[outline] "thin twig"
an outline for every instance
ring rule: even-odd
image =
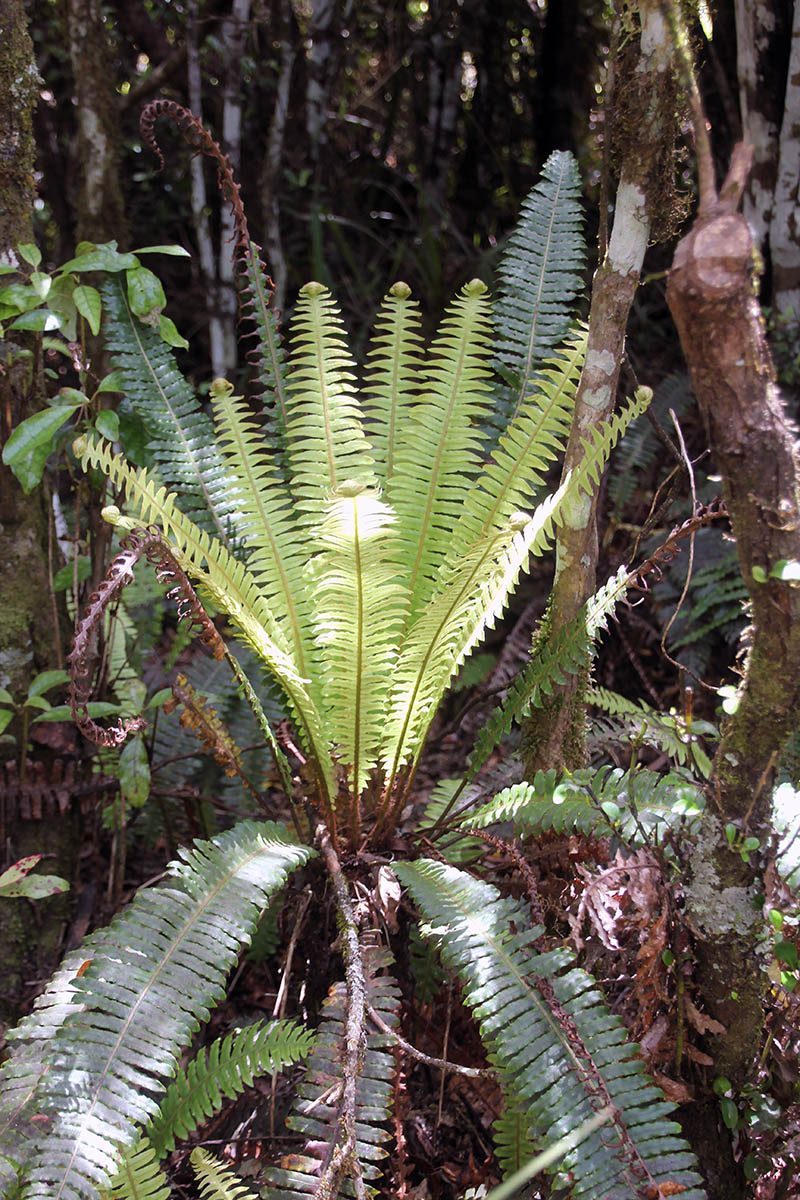
[[[459,1074],[473,1078],[495,1078],[495,1072],[490,1068],[473,1068],[430,1056],[420,1051],[384,1022],[374,1007],[367,1002],[366,1010],[370,1018],[382,1033],[388,1036],[401,1047],[403,1051],[416,1060],[426,1065],[448,1072]]]

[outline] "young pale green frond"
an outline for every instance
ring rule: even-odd
[[[651,1082],[621,1022],[610,1013],[592,977],[574,965],[574,956],[565,947],[542,953],[536,943],[544,930],[531,926],[530,914],[521,902],[502,898],[496,889],[447,864],[426,860],[395,865],[396,874],[409,888],[441,950],[443,961],[461,975],[465,1001],[480,1022],[481,1035],[504,1081],[524,1103],[531,1138],[543,1148],[592,1117],[601,1107],[612,1106],[615,1137],[611,1140],[607,1130],[598,1129],[559,1163],[560,1176],[569,1180],[569,1197],[614,1200],[639,1200],[644,1182],[657,1193],[663,1184],[679,1185],[686,1200],[706,1200],[696,1165],[677,1123],[669,1118],[674,1108]]]
[[[417,758],[438,705],[457,669],[502,613],[531,554],[540,554],[552,540],[560,503],[569,492],[569,481],[540,504],[532,518],[518,513],[505,530],[482,539],[442,574],[442,585],[437,596],[429,602],[407,635],[395,670],[384,739],[383,761],[391,765],[388,779],[393,780],[399,768]]]
[[[376,486],[374,466],[364,431],[355,386],[355,366],[349,353],[338,309],[327,289],[319,283],[310,283],[302,287],[292,325],[291,362],[287,385],[288,404],[287,435],[292,493],[297,505],[299,519],[312,527],[324,512],[331,493],[343,482],[356,482],[366,487]]]
[[[561,629],[549,645],[540,641],[537,653],[514,681],[503,702],[493,713],[481,731],[471,755],[465,778],[466,783],[473,780],[500,741],[528,709],[542,704],[545,697],[551,695],[554,688],[585,667],[595,638],[603,630],[630,586],[631,576],[623,566],[582,607],[575,619]]]
[[[534,389],[522,405],[500,439],[475,486],[470,489],[464,500],[464,508],[453,530],[452,543],[456,549],[498,529],[517,511],[529,506],[534,496],[544,483],[544,473],[563,449],[569,434],[576,393],[586,349],[586,331],[580,331],[566,345],[538,374]]]
[[[219,446],[227,462],[238,509],[236,535],[247,554],[247,564],[271,612],[284,632],[300,676],[310,681],[315,679],[313,644],[310,634],[310,606],[303,579],[303,571],[307,558],[307,544],[298,535],[291,497],[279,477],[274,457],[265,445],[264,433],[252,416],[243,398],[232,395],[232,385],[219,379],[211,387]]]
[[[332,986],[323,1005],[323,1016],[311,1056],[287,1123],[289,1128],[303,1135],[305,1143],[300,1153],[287,1153],[279,1165],[266,1171],[268,1187],[262,1192],[263,1200],[309,1200],[319,1182],[321,1166],[341,1138],[339,1097],[342,1085],[341,1061],[346,1034],[347,994],[344,981]],[[378,1190],[372,1185],[381,1175],[380,1164],[387,1152],[384,1146],[388,1136],[386,1125],[391,1109],[395,1063],[390,1036],[377,1028],[368,1028],[364,1040],[362,1066],[356,1085],[355,1118],[356,1154],[367,1197],[375,1196]],[[388,1028],[396,1028],[399,1018],[399,989],[386,970],[392,963],[391,955],[386,949],[365,947],[363,956],[366,985],[366,1000]]]
[[[63,1015],[47,1047],[47,1069],[32,1104],[51,1117],[40,1133],[35,1162],[28,1165],[23,1197],[28,1200],[97,1200],[116,1174],[125,1148],[134,1144],[139,1130],[157,1111],[156,1094],[213,1005],[223,998],[225,977],[255,929],[262,909],[290,872],[307,861],[314,851],[295,842],[287,830],[274,823],[246,822],[208,842],[197,843],[170,866],[166,885],[140,892],[131,905],[114,919],[98,943],[81,977],[74,980],[69,1012]]]
[[[681,712],[659,712],[643,700],[632,701],[608,689],[592,687],[587,694],[587,703],[609,715],[610,721],[594,718],[591,735],[595,741],[613,739],[618,742],[635,741],[657,747],[665,752],[671,760],[682,765],[692,764],[706,779],[711,776],[712,762],[700,743],[700,738],[706,736],[715,739],[720,735],[716,726],[704,720],[687,720]]]
[[[395,459],[415,402],[419,399],[421,360],[421,346],[419,304],[410,298],[410,290],[407,284],[398,281],[390,290],[377,316],[375,331],[368,354],[368,365],[364,382],[365,409],[369,418],[368,433],[378,475],[384,485],[394,472]]]
[[[362,490],[358,484],[342,484],[330,505],[317,534],[322,550],[307,566],[315,598],[315,633],[321,652],[323,720],[334,745],[335,756],[346,772],[349,791],[357,801],[366,782],[369,770],[375,765],[385,722],[384,709],[387,687],[398,654],[397,642],[405,606],[405,593],[390,557],[394,542],[395,513],[373,492]]]
[[[230,497],[225,469],[214,443],[211,421],[176,365],[173,352],[153,329],[148,328],[130,311],[121,277],[113,276],[103,286],[105,317],[104,332],[112,363],[122,377],[126,398],[146,423],[149,448],[167,490],[181,494],[183,508],[201,528],[227,542],[229,519],[235,507]]]
[[[146,1138],[141,1138],[134,1151],[127,1153],[109,1194],[103,1193],[110,1200],[169,1200],[172,1193],[167,1177],[159,1164],[159,1159],[153,1147]]]
[[[317,709],[306,682],[299,672],[283,629],[276,621],[255,579],[227,550],[187,518],[176,506],[176,497],[153,484],[145,469],[135,471],[103,442],[86,438],[75,441],[75,451],[85,468],[90,465],[102,469],[118,489],[124,489],[127,500],[142,524],[158,523],[170,542],[177,560],[235,626],[243,640],[251,647],[280,685],[298,721],[305,746],[312,754],[329,797],[335,792],[333,773]],[[111,523],[130,523],[111,508],[105,511]]]
[[[577,164],[568,152],[556,151],[545,162],[540,180],[523,203],[521,216],[502,257],[498,275],[498,297],[495,305],[498,365],[507,382],[498,388],[497,409],[505,424],[529,394],[535,375],[544,360],[567,335],[576,297],[582,292],[585,249],[582,233],[581,188]]]
[[[190,1161],[200,1186],[201,1200],[258,1200],[257,1197],[235,1173],[232,1168],[228,1167],[213,1155],[199,1147],[195,1147],[191,1152]]]
[[[276,1073],[306,1058],[312,1049],[315,1034],[292,1021],[277,1021],[269,1023],[258,1022],[218,1039],[192,1059],[185,1071],[180,1071],[160,1102],[158,1112],[147,1127],[147,1138],[160,1158],[171,1152],[179,1139],[185,1138],[220,1109],[224,1101],[238,1096],[259,1077]]]
[[[422,609],[434,591],[436,574],[452,545],[453,529],[462,510],[465,492],[480,468],[481,436],[477,428],[488,408],[489,302],[485,285],[477,279],[466,285],[449,309],[423,369],[422,396],[402,428],[402,443],[397,450],[393,473],[387,484],[387,499],[398,514],[399,566],[408,579],[411,599],[410,620]]]

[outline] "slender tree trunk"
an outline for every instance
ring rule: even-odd
[[[281,32],[280,62],[273,113],[261,181],[261,190],[265,227],[265,258],[274,286],[273,305],[277,311],[281,311],[285,302],[288,275],[281,234],[279,196],[281,188],[281,168],[289,106],[291,83],[297,53],[292,28],[293,20],[290,0],[281,0],[280,9]]]
[[[652,232],[653,211],[659,206],[658,171],[665,154],[671,154],[674,136],[674,94],[671,86],[672,52],[670,35],[656,0],[646,0],[640,5],[641,29],[639,52],[634,62],[621,70],[616,89],[627,113],[638,111],[640,118],[636,132],[629,128],[624,144],[613,227],[606,254],[593,280],[587,356],[578,391],[574,417],[563,470],[571,471],[584,454],[583,443],[592,431],[607,421],[614,411],[628,316],[639,282],[642,261]],[[598,553],[597,497],[580,496],[568,508],[558,536],[556,573],[549,611],[534,639],[534,651],[574,619],[583,603],[595,591]],[[563,765],[573,768],[583,763],[585,711],[582,677],[576,675],[527,721],[523,731],[523,753],[526,772],[531,778],[536,770]]]
[[[784,109],[780,132],[777,179],[773,214],[770,232],[770,243],[773,274],[773,302],[778,311],[797,327],[800,326],[800,206],[800,0],[795,0],[793,23],[791,34],[791,51]]]
[[[250,14],[250,0],[233,0],[231,14],[223,23],[222,38],[225,49],[225,81],[223,93],[222,148],[230,159],[234,174],[239,179],[241,175],[242,80],[242,58]],[[234,281],[233,249],[235,237],[234,218],[227,204],[221,213],[218,262],[219,302],[224,341],[223,346],[227,374],[235,368],[237,357],[236,328],[237,296]]]
[[[10,471],[0,464],[0,685],[17,698],[24,697],[35,672],[63,664],[59,643],[59,617],[51,589],[48,556],[48,514],[44,487],[25,497]],[[40,86],[22,0],[0,0],[0,261],[17,266],[16,245],[33,242],[32,222],[35,154],[31,121]],[[55,962],[62,924],[71,904],[69,898],[56,897],[34,904],[24,900],[0,899],[0,1022],[15,1021],[32,982],[49,973]],[[27,853],[46,853],[48,870],[71,878],[76,857],[79,816],[75,807],[56,820],[22,819],[17,788],[8,786],[8,770],[18,779],[18,760],[25,757],[25,747],[3,747],[3,759],[15,758],[9,767],[0,762],[0,870]],[[8,337],[0,346],[0,441],[6,441],[12,427],[41,407],[43,396],[32,334]],[[9,726],[9,732],[21,732],[18,721]],[[29,356],[17,357],[23,349]]]

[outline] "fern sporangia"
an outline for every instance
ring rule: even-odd
[[[302,802],[335,902],[345,980],[332,988],[289,1124],[303,1144],[267,1171],[268,1196],[323,1200],[377,1194],[391,1114],[400,1005],[389,952],[365,934],[349,881],[365,849],[387,845],[403,813],[436,711],[459,669],[502,614],[530,559],[550,547],[566,505],[595,488],[612,447],[650,399],[644,388],[586,445],[583,461],[548,495],[544,484],[566,441],[586,344],[586,331],[569,324],[581,263],[576,171],[569,156],[554,155],[503,260],[494,319],[487,286],[477,279],[461,288],[426,347],[416,303],[402,281],[390,288],[377,319],[362,378],[332,293],[315,281],[302,288],[284,347],[269,303],[271,285],[249,233],[231,165],[195,117],[169,100],[147,106],[142,135],[152,146],[154,119],[168,115],[191,145],[216,161],[224,198],[233,210],[243,313],[255,332],[256,405],[222,379],[210,385],[211,416],[179,373],[171,351],[131,310],[117,282],[106,285],[108,347],[130,403],[153,436],[146,465],[132,464],[108,442],[89,434],[73,445],[82,466],[105,474],[119,501],[104,512],[123,534],[138,531],[90,607],[73,651],[75,707],[84,707],[90,636],[139,557],[146,552],[188,620],[226,660],[275,753],[288,799]],[[314,853],[278,824],[248,822],[182,853],[161,886],[141,892],[127,910],[68,959],[12,1039],[13,1052],[0,1073],[0,1196],[81,1200],[165,1195],[159,1157],[266,1065],[251,1031],[200,1055],[165,1094],[164,1083],[223,991],[225,977],[289,874]],[[426,861],[396,866],[438,936],[443,964],[460,974],[509,1102],[497,1134],[505,1167],[602,1109],[608,1110],[615,1140],[604,1147],[601,1132],[570,1154],[563,1177],[573,1194],[624,1199],[675,1181],[690,1200],[701,1197],[685,1146],[589,976],[575,968],[566,950],[542,953],[527,910],[451,866]],[[518,712],[574,667],[631,582],[623,571],[597,594],[548,659],[531,665],[475,750],[470,779]],[[202,605],[208,603],[279,687],[289,716],[274,735],[259,695],[260,683],[230,652]],[[244,1186],[200,1150],[192,1161],[209,1196],[242,1196]],[[308,1033],[279,1031],[283,1063],[306,1052]],[[208,737],[233,760],[236,754],[215,724]],[[462,785],[441,790],[440,821]],[[476,849],[463,828],[456,830],[465,861]]]

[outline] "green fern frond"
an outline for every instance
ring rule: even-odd
[[[576,298],[582,292],[585,249],[582,233],[581,186],[576,162],[568,152],[555,151],[542,168],[542,177],[523,203],[519,221],[508,242],[498,273],[498,297],[495,305],[498,367],[507,382],[497,388],[497,415],[505,426],[531,391],[533,380],[543,361],[566,338]]]
[[[327,289],[319,283],[308,283],[301,290],[292,325],[291,362],[287,385],[288,404],[287,433],[291,486],[299,520],[312,527],[324,512],[332,492],[343,483],[357,483],[365,487],[376,487],[374,466],[362,424],[355,386],[355,366],[347,348],[347,342],[338,309]]]
[[[110,1191],[103,1194],[110,1200],[169,1200],[171,1193],[169,1181],[159,1164],[159,1157],[147,1138],[142,1138],[133,1152],[126,1154],[121,1167]]]
[[[236,1097],[257,1078],[278,1072],[304,1059],[311,1051],[315,1035],[292,1020],[268,1023],[256,1023],[214,1041],[208,1049],[201,1051],[175,1079],[160,1102],[158,1112],[147,1127],[147,1137],[160,1159],[172,1151],[178,1139],[185,1138],[220,1109],[223,1101]]]
[[[394,865],[398,877],[406,884],[440,945],[443,960],[461,975],[465,1002],[474,1012],[495,1066],[526,1107],[530,1136],[539,1146],[547,1146],[609,1104],[613,1105],[615,1141],[599,1129],[558,1165],[570,1178],[570,1196],[638,1200],[644,1178],[651,1187],[669,1183],[683,1185],[685,1200],[705,1200],[692,1155],[676,1122],[668,1118],[674,1107],[650,1081],[621,1022],[610,1013],[590,975],[575,966],[574,956],[564,948],[539,953],[536,943],[544,930],[530,927],[530,916],[521,902],[504,898],[492,887],[447,864],[424,860]]]
[[[368,365],[364,384],[365,412],[369,420],[368,433],[377,472],[384,486],[393,475],[398,448],[406,435],[407,425],[420,392],[421,350],[419,303],[410,298],[410,290],[406,284],[398,281],[389,291],[377,316],[375,330],[367,357]]]
[[[530,1124],[527,1114],[527,1106],[512,1086],[503,1087],[504,1094],[504,1109],[493,1125],[493,1134],[497,1159],[505,1178],[510,1176],[521,1169],[535,1154],[537,1147],[530,1135]]]
[[[234,506],[231,500],[225,470],[214,442],[211,421],[176,365],[173,352],[153,329],[148,328],[130,310],[121,277],[113,276],[102,287],[105,314],[104,334],[113,365],[122,377],[126,398],[143,418],[147,429],[149,450],[167,489],[179,493],[185,510],[200,527],[227,543]]]
[[[395,514],[374,492],[362,491],[357,483],[340,487],[318,529],[318,543],[324,548],[309,564],[309,576],[314,580],[316,641],[322,650],[321,667],[324,719],[335,748],[336,758],[344,764],[350,794],[357,802],[371,768],[375,766],[385,723],[384,705],[387,687],[397,656],[397,644],[405,606],[405,592],[390,556],[394,543]],[[355,804],[351,816],[357,817]]]
[[[542,705],[545,697],[552,694],[553,688],[564,683],[568,675],[574,675],[586,665],[595,638],[604,629],[630,586],[631,576],[623,566],[583,606],[573,621],[562,628],[548,646],[540,643],[537,653],[518,676],[502,703],[493,713],[481,731],[471,755],[464,782],[472,781],[488,759],[495,747],[529,708]]]
[[[217,427],[218,444],[228,464],[237,505],[237,538],[248,553],[248,566],[272,614],[285,631],[300,676],[310,680],[315,679],[313,644],[310,637],[309,599],[303,584],[303,571],[307,558],[307,548],[298,536],[290,496],[278,476],[274,460],[265,447],[263,430],[258,427],[243,399],[232,394],[233,388],[224,381],[216,381],[211,390]]]
[[[464,509],[453,530],[452,543],[454,547],[462,546],[496,530],[518,510],[527,508],[544,482],[544,473],[564,447],[569,433],[577,389],[586,349],[586,331],[581,331],[538,373],[534,392],[526,399],[501,437],[476,486],[470,489],[464,499]]]
[[[285,448],[285,436],[287,416],[286,379],[286,354],[281,340],[278,318],[272,306],[272,284],[258,256],[258,248],[252,242],[239,260],[245,282],[242,292],[242,313],[254,324],[255,344],[247,355],[255,367],[256,380],[268,413],[273,450],[280,456]]]
[[[162,528],[179,562],[209,596],[217,607],[229,617],[243,639],[259,657],[281,686],[299,723],[302,738],[318,768],[318,777],[331,797],[335,791],[333,772],[318,711],[305,680],[299,673],[282,628],[277,624],[254,578],[243,564],[239,562],[221,545],[198,527],[176,507],[176,497],[153,483],[145,469],[135,471],[104,442],[86,438],[75,442],[75,451],[85,468],[90,465],[101,469],[118,489],[124,489],[127,501],[137,514],[137,521],[145,525],[155,523]],[[107,519],[120,524],[119,515],[108,509]]]
[[[482,439],[476,427],[490,406],[488,360],[490,340],[490,310],[486,286],[477,279],[466,285],[449,308],[423,368],[421,396],[404,425],[402,445],[397,448],[393,473],[387,484],[387,499],[398,514],[399,568],[407,577],[411,603],[409,621],[422,609],[433,592],[439,566],[451,548],[453,529],[461,513],[468,484],[479,471]]]
[[[288,831],[274,823],[245,822],[209,842],[197,843],[168,868],[169,884],[141,892],[92,945],[92,957],[83,964],[83,973],[68,985],[58,976],[56,1024],[46,1044],[46,1069],[31,1105],[51,1118],[37,1139],[36,1162],[27,1164],[25,1200],[97,1200],[117,1173],[124,1150],[135,1142],[139,1128],[154,1117],[163,1078],[173,1073],[178,1056],[224,993],[224,979],[256,927],[261,910],[292,869],[307,861],[313,850],[293,841]],[[41,1019],[28,1028],[42,1045]]]
[[[264,1200],[307,1200],[319,1181],[320,1164],[339,1136],[339,1097],[342,1084],[341,1057],[345,1036],[346,989],[344,982],[333,985],[323,1006],[323,1016],[312,1053],[288,1122],[290,1128],[302,1134],[306,1140],[301,1152],[288,1154],[278,1166],[269,1168],[265,1174],[268,1186],[262,1193]],[[389,1136],[384,1126],[390,1112],[395,1064],[388,1035],[369,1028],[365,1040],[362,1069],[356,1084],[356,1152],[368,1197],[377,1194],[371,1181],[377,1181],[381,1173],[380,1162],[387,1152],[383,1144]],[[388,1027],[393,1028],[398,1024],[399,990],[390,975],[383,973],[393,960],[387,949],[367,947],[363,957],[366,980],[366,999]]]
[[[659,748],[669,755],[671,760],[681,765],[694,765],[706,779],[710,776],[712,765],[699,740],[703,736],[717,738],[718,730],[709,721],[693,720],[689,726],[681,713],[659,712],[642,700],[631,701],[615,692],[598,687],[591,687],[587,693],[587,702],[612,717],[619,719],[610,729],[597,720],[593,722],[592,737],[599,741],[599,735],[607,736],[610,731],[616,742],[634,739]]]
[[[200,1186],[200,1193],[202,1200],[258,1200],[256,1194],[249,1189],[231,1168],[227,1167],[211,1154],[198,1146],[191,1151],[190,1161]]]
[[[479,808],[461,818],[459,824],[465,828],[481,828],[512,821],[518,836],[536,836],[545,832],[572,833],[605,836],[612,833],[625,845],[641,845],[645,838],[658,839],[662,832],[693,821],[704,809],[703,791],[686,771],[675,770],[662,775],[642,767],[626,771],[604,765],[595,769],[588,768],[565,774],[552,770],[536,773],[532,782],[519,783],[503,790]]]

